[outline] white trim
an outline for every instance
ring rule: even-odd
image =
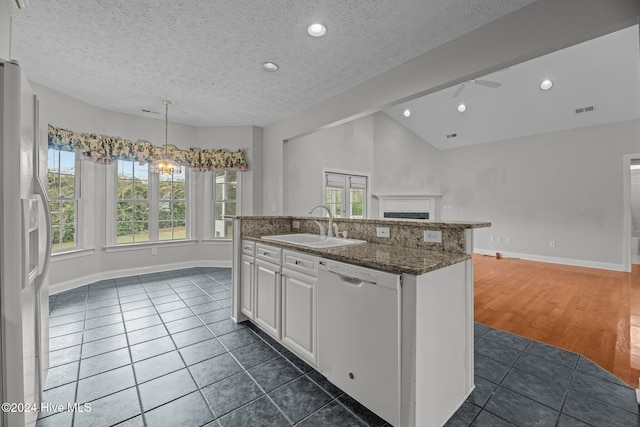
[[[51,263],[77,258],[93,255],[95,252],[95,248],[83,248],[81,249],[77,249],[60,252],[54,253],[51,256]]]
[[[50,285],[49,290],[50,295],[56,294],[62,292],[93,283],[98,281],[158,272],[197,267],[219,267],[228,268],[232,267],[232,261],[214,261],[204,260],[202,261],[190,261],[168,264],[164,264],[152,266],[118,270],[114,270],[106,272],[97,273]]]
[[[542,256],[538,255],[509,252],[477,248],[474,248],[473,253],[492,256],[495,256],[497,252],[500,252],[501,256],[507,258],[517,258],[525,260],[549,263],[600,269],[623,272],[624,271],[623,264],[610,263],[566,258]]]
[[[195,239],[186,239],[184,240],[173,240],[161,241],[145,242],[126,244],[112,245],[106,246],[103,248],[105,252],[109,253],[110,252],[131,251],[135,250],[144,249],[151,247],[166,247],[189,246],[194,245],[199,241]]]
[[[212,245],[231,244],[233,240],[232,238],[222,238],[218,239],[203,239],[202,242],[205,245]]]
[[[622,234],[623,255],[622,259],[623,267],[622,271],[631,272],[631,265],[633,261],[631,246],[632,244],[631,235],[632,231],[631,208],[631,163],[632,159],[640,159],[640,153],[636,153],[634,154],[627,154],[623,155],[623,227]]]

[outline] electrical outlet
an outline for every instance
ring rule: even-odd
[[[502,242],[502,237],[497,237],[497,242],[500,243]]]
[[[151,250],[151,255],[153,255],[154,256],[158,254],[158,249],[156,247],[152,247]]]
[[[550,241],[549,242],[549,247],[551,248],[555,248],[556,246],[556,241],[552,240]]]
[[[390,237],[390,231],[389,227],[376,227],[377,237],[381,237],[388,238]]]
[[[511,242],[510,236],[509,238],[508,236],[505,240],[506,245],[507,244],[510,244]]]
[[[292,228],[295,229],[299,229],[300,227],[300,222],[298,221],[292,221]]]
[[[424,230],[424,240],[425,242],[434,243],[442,243],[442,231],[440,230]]]
[[[494,237],[492,236],[490,236],[489,240],[490,242],[494,242]]]

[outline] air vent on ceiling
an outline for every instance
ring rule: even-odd
[[[591,105],[593,106],[589,106],[577,108],[575,110],[575,114],[579,114],[589,112],[591,112],[595,110],[595,105]]]
[[[453,133],[451,134],[447,134],[446,137],[448,139],[455,138],[457,137],[457,133]]]
[[[158,112],[147,109],[142,109],[141,111],[145,113],[154,114],[156,115],[160,113]]]

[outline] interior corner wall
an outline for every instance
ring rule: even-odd
[[[640,138],[640,120],[627,121],[495,142],[442,151],[442,204],[452,204],[452,209],[442,212],[442,219],[479,220],[491,221],[493,227],[475,230],[475,250],[495,252],[537,260],[589,266],[618,270],[622,270],[623,194],[623,179],[622,160],[624,154],[636,152]],[[550,247],[550,241],[555,241],[555,248]]]
[[[199,238],[197,242],[184,246],[157,245],[158,255],[153,255],[150,247],[131,248],[125,251],[109,252],[104,251],[106,240],[106,216],[104,196],[107,166],[83,161],[83,175],[84,183],[82,196],[89,205],[88,210],[90,217],[87,243],[94,251],[71,259],[53,258],[49,272],[51,288],[54,292],[102,279],[159,270],[200,265],[205,266],[231,266],[231,241],[203,242],[201,234],[203,229],[205,205],[204,187],[205,174],[195,173],[193,183],[195,199],[193,205],[196,234]],[[95,107],[36,84],[31,84],[40,101],[40,133],[45,137],[47,123],[80,133],[93,133],[127,138],[133,141],[141,139],[160,145],[164,144],[165,134],[163,119],[151,119],[112,112]],[[254,162],[252,148],[255,143],[255,131],[252,126],[222,127],[197,127],[173,123],[169,125],[169,143],[184,149],[189,147],[243,149],[247,151],[249,165]],[[243,202],[252,199],[252,185],[242,189]]]
[[[371,174],[374,166],[373,156],[374,136],[373,116],[370,115],[347,123],[287,141],[284,145],[284,188],[285,212],[290,215],[308,215],[309,209],[323,202],[322,193],[323,168],[338,170]]]

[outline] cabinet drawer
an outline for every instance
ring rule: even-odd
[[[248,255],[252,256],[255,255],[255,242],[247,240],[242,240],[242,253]]]
[[[287,250],[283,250],[283,260],[282,265],[293,270],[317,277],[318,273],[318,263],[319,257],[305,254],[295,251]]]
[[[261,259],[266,260],[277,264],[281,264],[282,250],[283,249],[260,243],[256,243],[255,248],[255,257]]]

